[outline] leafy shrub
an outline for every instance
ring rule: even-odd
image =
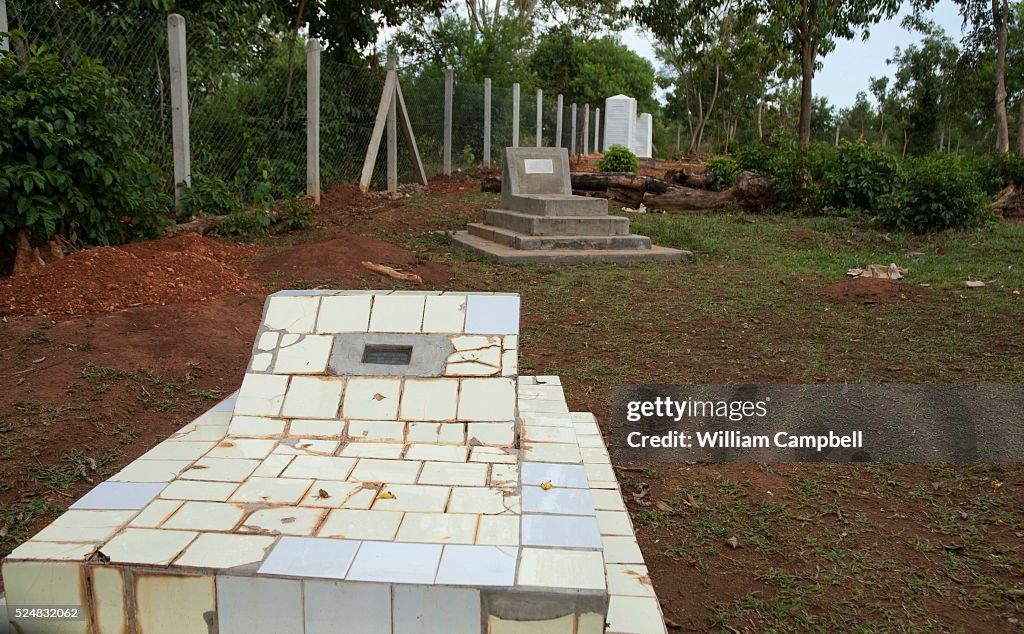
[[[905,229],[918,233],[970,226],[979,223],[984,219],[988,200],[980,184],[978,173],[969,162],[949,154],[932,154],[918,158],[908,158],[905,164],[905,177],[893,193],[888,196],[881,215],[883,221],[894,228]]]
[[[978,156],[971,159],[967,159],[978,174],[981,187],[988,195],[993,196],[1009,185],[1024,183],[1024,157],[1008,154],[1007,155],[996,153],[984,156]]]
[[[191,179],[191,184],[184,192],[179,202],[179,207],[186,217],[201,214],[210,215],[223,215],[230,214],[240,209],[243,205],[242,201],[222,179],[215,177],[209,177],[199,173],[194,173]]]
[[[598,170],[606,172],[637,172],[639,167],[638,159],[634,153],[624,146],[616,144],[609,148],[598,162]]]
[[[244,210],[237,210],[231,213],[228,217],[221,221],[217,229],[218,235],[231,235],[245,237],[265,234],[272,223],[271,218],[265,210],[260,208],[255,208]]]
[[[803,210],[816,196],[816,189],[812,182],[807,181],[807,164],[800,165],[796,141],[791,135],[779,135],[773,145],[757,144],[743,148],[736,153],[736,161],[740,169],[754,172],[770,177],[775,185],[777,197],[776,209],[780,211]]]
[[[720,156],[707,159],[704,163],[705,170],[711,173],[713,177],[713,184],[716,189],[721,191],[733,186],[740,172],[740,168],[736,161],[728,157]]]
[[[862,141],[854,142],[843,141],[839,145],[822,154],[816,167],[811,167],[812,178],[818,178],[821,182],[821,201],[824,205],[841,210],[854,210],[877,211],[883,200],[893,192],[901,178],[902,170],[899,160],[892,150],[876,145],[870,145]],[[820,170],[820,177],[814,173]],[[808,161],[813,165],[817,161]]]
[[[132,107],[124,90],[101,64],[86,58],[73,70],[66,69],[57,56],[33,45],[22,69],[14,53],[0,53],[0,128],[0,236],[9,241],[13,234],[25,228],[37,244],[60,234],[76,246],[107,245],[155,235],[164,220],[164,212],[170,208],[170,200],[162,191],[161,172],[137,150],[136,133],[130,114]]]
[[[288,199],[278,207],[278,221],[283,224],[289,229],[304,229],[312,226],[313,210],[309,205],[299,198],[293,197]]]

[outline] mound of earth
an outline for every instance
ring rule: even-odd
[[[369,261],[420,275],[427,285],[442,284],[448,281],[449,275],[446,267],[441,264],[421,260],[415,253],[379,240],[345,233],[333,237],[280,250],[255,262],[252,267],[256,274],[282,288],[293,286],[314,286],[344,289],[391,287],[395,281],[362,267],[362,261]]]
[[[253,247],[226,245],[192,233],[180,236],[116,247],[99,247],[75,252],[32,273],[0,280],[0,314],[81,314],[112,311],[136,306],[161,305],[207,300],[239,293],[259,293],[263,290],[233,263],[258,251]]]
[[[825,295],[830,299],[837,302],[849,302],[865,304],[887,304],[916,299],[916,291],[896,281],[877,278],[850,278],[829,285],[824,290]]]

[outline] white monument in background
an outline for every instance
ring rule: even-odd
[[[644,113],[637,115],[637,99],[620,94],[615,96],[607,98],[605,102],[604,141],[603,150],[607,151],[612,145],[621,145],[629,149],[639,157],[648,158],[652,157],[652,141],[653,125],[652,114]]]

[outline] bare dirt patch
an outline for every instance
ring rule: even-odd
[[[825,296],[836,302],[848,302],[864,304],[888,304],[917,299],[919,295],[919,291],[905,284],[890,280],[874,278],[850,278],[831,284],[824,289]]]

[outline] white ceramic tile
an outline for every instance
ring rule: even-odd
[[[607,614],[608,631],[617,634],[664,634],[666,630],[657,599],[652,597],[639,597],[612,595],[609,599],[608,616]]]
[[[168,565],[199,533],[188,531],[136,528],[128,528],[117,535],[102,547],[102,551],[114,563],[128,563]]]
[[[92,610],[98,631],[104,633],[126,633],[128,628],[128,615],[125,606],[125,587],[124,570],[114,567],[107,567],[95,566],[89,570]],[[4,608],[0,606],[0,615],[4,615]]]
[[[476,296],[472,295],[467,298],[467,307],[465,327],[465,332],[469,334],[519,334],[519,324],[520,299],[518,295]]]
[[[208,533],[202,533],[174,563],[178,566],[223,569],[250,564],[262,561],[267,551],[276,539],[272,536]]]
[[[447,545],[444,550],[435,583],[451,585],[486,586],[513,586],[515,581],[515,572],[519,549],[514,547]]]
[[[290,463],[293,458],[291,455],[273,454],[262,461],[252,475],[258,477],[278,477]]]
[[[114,482],[106,481],[97,485],[84,496],[71,505],[70,509],[85,510],[140,510],[159,494],[165,487],[164,483],[136,482]]]
[[[316,534],[321,537],[341,538],[355,540],[367,540],[388,541],[393,540],[402,520],[403,513],[399,511],[375,511],[359,509],[336,509],[331,511],[327,518]]]
[[[346,579],[354,581],[376,581],[394,583],[432,584],[435,577],[443,545],[367,541],[362,543]]]
[[[326,438],[337,438],[341,436],[345,433],[346,427],[345,422],[341,420],[294,419],[290,422],[288,430],[290,435],[311,438],[315,437]]]
[[[602,539],[604,550],[605,561],[610,564],[616,563],[627,564],[643,564],[644,560],[640,549],[632,535],[626,536],[619,536],[603,535]]]
[[[69,510],[48,525],[35,535],[32,539],[41,541],[60,542],[100,542],[104,541],[126,524],[135,515],[135,511],[117,510]]]
[[[53,632],[57,634],[87,632],[86,624],[82,622],[70,622],[18,619],[13,611],[8,615],[6,607],[21,606],[44,606],[67,605],[81,606],[86,592],[84,575],[80,564],[68,562],[8,562],[2,567],[6,596],[5,616],[9,616],[13,624],[11,631],[17,634],[40,632],[47,634]],[[8,624],[5,618],[4,627]]]
[[[574,423],[573,424],[578,435],[593,435],[600,436],[601,433],[600,429],[596,423],[592,421],[585,421],[579,422],[575,420],[575,413],[570,413],[570,415],[573,419]]]
[[[255,511],[243,521],[239,531],[246,533],[266,533],[272,535],[312,535],[327,511],[322,509],[308,508],[297,506],[283,506]]]
[[[283,416],[291,418],[310,418],[333,419],[337,418],[345,381],[337,377],[316,377],[294,376],[292,380],[282,411]]]
[[[218,628],[219,634],[277,634],[296,631],[296,625],[302,623],[303,613],[301,582],[296,580],[264,578],[218,576],[216,580]]]
[[[366,459],[360,459],[350,476],[350,479],[365,482],[406,483],[411,483],[415,482],[421,468],[421,463],[417,461]]]
[[[568,414],[568,408],[564,401],[518,399],[519,412],[528,413],[532,412],[541,413],[553,413]]]
[[[538,486],[547,482],[551,483],[554,487],[559,488],[588,489],[589,485],[585,468],[581,465],[573,465],[546,463],[523,462],[520,466],[523,484]]]
[[[234,409],[235,415],[275,416],[279,414],[287,387],[289,377],[276,375],[247,373],[244,377]]]
[[[238,415],[233,417],[228,428],[227,433],[233,436],[278,436],[284,433],[285,427],[285,421],[281,419],[253,416],[244,416]]]
[[[518,451],[513,449],[508,449],[499,447],[483,446],[475,446],[471,448],[470,461],[473,462],[513,464],[517,462]]]
[[[611,595],[643,596],[654,597],[655,595],[652,583],[646,566],[637,564],[606,564],[606,571],[608,591]]]
[[[273,359],[273,355],[269,353],[258,353],[253,355],[249,368],[252,372],[263,372],[268,370]]]
[[[316,321],[320,298],[313,296],[272,296],[268,302],[263,320],[263,324],[266,328],[274,330],[282,330],[292,333],[309,333],[313,331]]]
[[[368,295],[351,295],[347,296],[322,297],[316,331],[322,333],[367,332],[372,297]]]
[[[406,512],[397,534],[395,541],[458,544],[473,544],[475,537],[479,515],[443,513],[420,513]]]
[[[430,421],[451,420],[456,417],[459,383],[458,379],[405,379],[401,402],[400,417],[405,420]]]
[[[188,460],[137,460],[130,463],[124,468],[109,479],[108,483],[117,482],[147,483],[158,482],[170,482],[192,463]]]
[[[435,461],[446,462],[463,462],[467,461],[469,448],[462,445],[413,444],[408,446],[405,456],[406,459],[413,460]]]
[[[593,435],[583,435],[581,436],[577,436],[577,443],[582,448],[604,448],[605,446],[604,442],[601,436]]]
[[[405,445],[394,442],[377,442],[349,441],[340,452],[341,456],[352,458],[373,458],[397,460],[401,457],[405,450]]]
[[[501,359],[501,375],[510,377],[518,374],[518,356],[516,350],[504,350]]]
[[[522,519],[522,544],[529,546],[542,546],[601,549],[602,544],[598,525],[594,517],[562,515],[545,515],[523,514]]]
[[[345,482],[321,480],[316,480],[312,485],[301,503],[304,506],[309,506],[354,509],[369,509],[376,497],[379,484],[366,484],[359,482]]]
[[[16,560],[48,560],[83,561],[90,557],[96,549],[96,543],[88,543],[84,544],[60,542],[47,542],[31,540],[24,542],[12,551],[6,558],[8,562]]]
[[[389,484],[384,486],[382,491],[378,495],[372,507],[373,510],[384,510],[437,513],[444,512],[451,488],[443,486],[403,484]],[[385,491],[393,497],[381,496]],[[464,511],[472,513],[476,511]]]
[[[237,458],[261,460],[267,457],[278,442],[272,439],[262,439],[227,437],[218,443],[206,455],[210,458]]]
[[[487,514],[518,513],[520,504],[518,496],[505,494],[502,490],[485,487],[454,487],[447,509],[449,513],[478,513]]]
[[[492,367],[492,371],[500,369],[502,349],[502,342],[501,337],[468,336],[452,337],[452,343],[456,351],[447,357],[447,364],[477,363]]]
[[[496,422],[488,423],[472,422],[468,423],[468,436],[471,440],[475,439],[478,443],[486,445],[503,446],[510,446],[514,443],[515,437],[515,422],[507,421],[509,422]]]
[[[395,420],[397,416],[401,380],[393,378],[383,378],[355,377],[348,380],[342,409],[344,418],[370,420]]]
[[[520,542],[520,517],[516,515],[482,515],[478,526],[476,543],[482,545],[517,546]]]
[[[382,584],[318,581],[309,580],[304,582],[305,626],[305,634],[339,634],[339,624],[344,624],[344,630],[355,633],[391,632],[391,586]]]
[[[133,527],[148,528],[156,528],[161,524],[184,503],[178,500],[172,500],[156,499],[148,505],[133,519],[129,522],[129,526]]]
[[[532,412],[520,411],[520,417],[524,425],[544,426],[563,427],[572,428],[573,424],[571,418],[567,413],[561,412],[552,413],[550,412]]]
[[[421,332],[424,312],[424,296],[408,295],[390,295],[386,296],[376,295],[374,300],[370,318],[369,331],[374,332],[414,333]]]
[[[490,467],[491,472],[490,474],[489,485],[493,487],[516,487],[519,483],[519,469],[517,465],[501,464],[495,464]]]
[[[309,479],[273,478],[262,478],[252,477],[240,485],[236,492],[231,496],[230,501],[236,502],[294,504],[300,500],[310,488],[313,481]]]
[[[419,587],[395,586],[393,593],[393,634],[433,634],[443,632],[460,633],[479,632],[481,627],[481,604],[479,591],[474,589],[439,587]]]
[[[574,423],[596,423],[597,421],[595,415],[591,412],[571,412],[571,417]]]
[[[466,297],[459,295],[426,296],[422,331],[426,333],[457,333],[462,332],[465,323]]]
[[[405,423],[397,421],[369,421],[353,420],[349,422],[347,434],[350,439],[365,441],[382,441],[403,442],[405,438]]]
[[[522,428],[522,438],[528,441],[537,442],[560,443],[577,443],[576,433],[572,428],[564,427],[548,427],[542,426],[524,425]]]
[[[618,490],[613,489],[609,490],[592,489],[591,494],[596,510],[625,511],[625,506],[621,495]]]
[[[523,442],[523,456],[524,460],[540,462],[571,463],[578,463],[582,462],[582,458],[580,454],[578,445],[575,443],[543,443]]]
[[[206,634],[210,631],[206,618],[216,613],[214,577],[199,575],[152,574],[137,570],[133,572],[134,585],[133,591],[137,631],[149,634]]]
[[[334,454],[340,443],[336,440],[299,438],[289,437],[282,439],[280,443],[273,451],[274,454],[289,455],[324,455],[329,456]]]
[[[225,501],[238,487],[238,482],[216,482],[179,480],[171,483],[161,492],[160,497],[165,499],[182,500],[217,501]]]
[[[162,528],[174,529],[228,531],[235,527],[245,514],[244,509],[234,504],[214,502],[190,501],[184,503],[171,517],[162,524]]]
[[[204,454],[217,443],[211,442],[189,441],[166,441],[157,445],[138,458],[142,460],[165,459],[170,460],[195,460]]]
[[[552,375],[542,375],[534,377],[537,385],[561,385],[560,377]]]
[[[308,335],[288,346],[281,346],[278,350],[274,368],[274,374],[307,374],[324,373],[335,337],[328,335]]]
[[[280,476],[284,478],[296,478],[330,480],[346,480],[356,463],[356,459],[341,457],[317,456],[296,456]]]
[[[451,422],[441,423],[413,422],[408,424],[407,443],[457,443],[461,444],[466,442],[465,423],[457,423]]]
[[[259,570],[259,574],[265,574],[338,579],[344,578],[359,547],[359,542],[346,540],[286,536],[281,538]]]
[[[270,351],[277,347],[279,339],[279,332],[267,331],[260,335],[257,341],[257,349],[263,351]]]
[[[458,418],[462,420],[479,421],[500,421],[514,419],[515,413],[515,387],[512,379],[505,377],[500,378],[462,379],[459,402]]]
[[[594,515],[595,511],[589,489],[574,489],[554,487],[547,489],[537,486],[522,486],[522,501],[523,511],[529,513],[556,513],[566,515]]]
[[[239,482],[247,478],[259,465],[260,460],[253,460],[229,458],[204,458],[195,462],[192,467],[187,470],[181,475],[181,479]]]
[[[632,536],[634,532],[628,513],[623,511],[597,511],[596,516],[602,535],[627,535]]]
[[[180,430],[171,436],[168,440],[169,442],[178,441],[218,441],[226,434],[229,421],[231,417],[230,413],[217,413],[224,414],[226,419],[223,425],[204,425],[190,424]]]
[[[524,547],[521,551],[520,563],[516,585],[531,587],[550,587],[564,589],[582,589],[605,590],[605,572],[602,556],[599,551]]]
[[[588,476],[588,478],[592,483],[600,481],[606,481],[615,482],[616,478],[614,470],[610,464],[588,464],[585,466]]]
[[[480,463],[428,462],[426,462],[423,467],[418,480],[418,484],[430,484],[464,486],[475,486],[479,487],[487,485],[488,473],[488,465]]]

